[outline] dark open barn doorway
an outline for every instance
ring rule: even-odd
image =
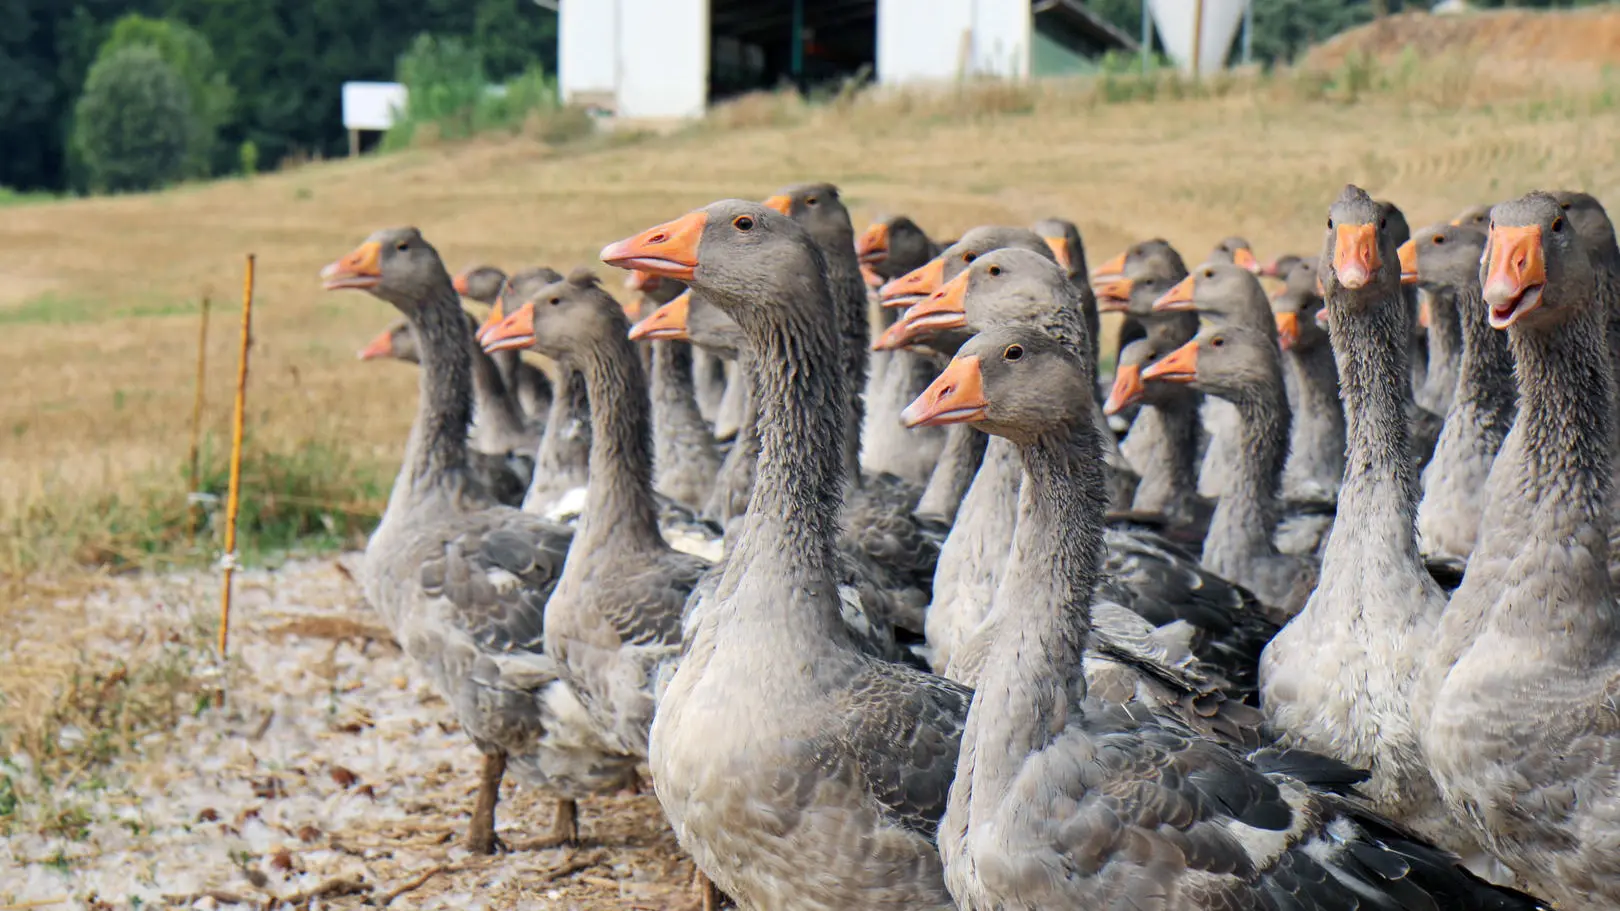
[[[791,84],[806,93],[835,88],[850,78],[871,79],[876,57],[876,0],[712,0],[710,13],[711,35],[709,93],[711,102],[754,90],[768,90]]]

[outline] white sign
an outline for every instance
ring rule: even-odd
[[[345,82],[341,87],[343,127],[350,130],[387,130],[392,126],[396,117],[405,109],[407,94],[406,86],[390,82]]]

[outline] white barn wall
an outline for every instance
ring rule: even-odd
[[[974,0],[972,70],[973,75],[991,75],[1004,78],[1023,79],[1029,76],[1030,45],[1033,26],[1033,16],[1030,0]]]
[[[636,118],[681,118],[703,115],[707,100],[709,64],[709,0],[618,0],[621,10],[618,114]],[[582,0],[564,0],[565,7]]]
[[[618,85],[617,46],[617,28],[619,0],[565,0],[560,4],[558,28],[558,75],[559,93],[565,103],[573,102],[582,94],[615,93]]]
[[[972,27],[974,0],[877,0],[876,72],[878,80],[886,85],[951,80],[958,77],[963,62],[961,52],[963,37]]]

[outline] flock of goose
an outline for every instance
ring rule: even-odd
[[[364,555],[363,590],[486,758],[467,844],[494,852],[496,794],[508,771],[558,798],[552,840],[579,839],[578,798],[650,785],[700,876],[692,901],[751,909],[1588,909],[1620,907],[1620,632],[1610,539],[1619,435],[1613,367],[1620,358],[1620,248],[1605,210],[1587,193],[1533,193],[1412,232],[1400,210],[1350,185],[1330,206],[1321,250],[1260,263],[1242,238],[1228,238],[1192,271],[1164,239],[1144,240],[1091,272],[1074,223],[976,227],[943,244],[900,215],[857,232],[835,186],[804,183],[760,201],[722,200],[604,247],[601,261],[630,272],[622,305],[589,269],[450,272],[417,228],[382,229],[321,273],[327,289],[365,289],[404,315],[360,354],[419,364],[419,407],[392,496]],[[1101,313],[1123,319],[1111,387],[1098,375]],[[491,305],[482,322],[463,309],[462,297]]]

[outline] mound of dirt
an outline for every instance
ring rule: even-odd
[[[1390,16],[1338,35],[1309,51],[1303,62],[1307,68],[1336,68],[1354,53],[1385,61],[1397,58],[1410,47],[1422,59],[1443,55],[1488,59],[1494,64],[1515,64],[1532,69],[1597,69],[1620,60],[1620,6],[1607,5],[1567,11],[1536,11],[1517,9],[1463,12],[1437,15],[1417,11]]]

